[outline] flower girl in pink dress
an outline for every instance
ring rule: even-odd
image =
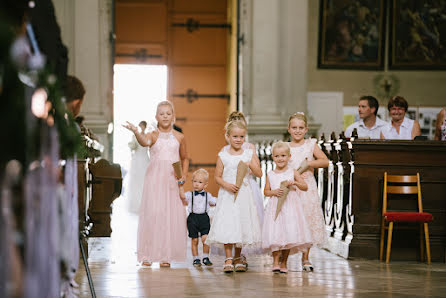
[[[302,195],[308,188],[307,184],[298,172],[289,167],[288,163],[291,157],[289,144],[280,141],[272,145],[272,157],[275,163],[276,168],[268,173],[264,191],[265,196],[271,197],[266,207],[262,233],[262,248],[266,249],[271,251],[273,256],[273,272],[288,273],[287,262],[289,254],[294,254],[300,251],[305,252],[312,244],[312,239],[310,230],[303,210]],[[276,218],[278,198],[282,196],[284,192],[280,187],[282,181],[286,181],[289,192]]]
[[[314,175],[314,168],[327,168],[329,163],[328,159],[316,143],[316,139],[305,139],[305,134],[308,132],[307,119],[304,113],[296,113],[290,116],[289,121],[288,131],[291,137],[290,148],[291,146],[291,158],[288,165],[293,169],[303,168],[302,176],[307,184],[309,189],[303,195],[303,205],[306,218],[312,234],[313,243],[317,245],[323,244],[326,240],[326,234],[324,218],[322,211],[321,200],[318,194],[317,184]],[[302,266],[304,271],[313,271],[314,267],[309,260],[309,248],[302,255]]]
[[[137,239],[137,257],[138,261],[150,266],[152,262],[160,262],[160,266],[167,267],[173,262],[184,262],[186,258],[187,243],[186,212],[179,194],[178,183],[183,184],[188,170],[189,164],[184,135],[172,129],[174,118],[174,107],[169,101],[163,101],[158,104],[156,115],[158,123],[158,129],[146,135],[141,134],[133,124],[127,122],[124,127],[132,131],[141,146],[149,146],[151,158],[145,174],[144,184],[139,216]],[[172,164],[180,159],[182,163],[183,177],[177,182]]]

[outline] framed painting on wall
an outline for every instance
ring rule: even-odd
[[[431,70],[440,69],[446,69],[446,1],[418,0],[392,0],[391,4],[389,55],[390,69],[406,69],[410,70],[423,69]]]
[[[320,0],[319,44],[318,47],[318,67],[324,69],[374,69],[378,70],[383,69],[384,63],[385,16],[386,10],[385,0],[365,0],[361,1],[351,0]]]

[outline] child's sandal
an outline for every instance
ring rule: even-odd
[[[242,253],[240,257],[242,262],[246,267],[248,270],[248,264],[245,254],[244,256]]]
[[[234,271],[234,265],[232,263],[233,259],[232,257],[230,258],[226,258],[224,261],[225,263],[223,267],[223,271],[226,273],[230,273]],[[232,264],[226,264],[226,261],[229,261],[230,259],[231,263]]]
[[[247,270],[247,266],[245,264],[241,263],[237,263],[236,265],[235,263],[235,270],[233,271],[238,272],[246,272]],[[236,258],[234,258],[234,262],[236,260],[240,260],[242,263],[242,258],[240,257]]]
[[[303,271],[312,272],[314,271],[314,267],[313,267],[312,263],[307,260],[302,262],[302,267]]]

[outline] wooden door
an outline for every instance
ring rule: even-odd
[[[115,62],[123,63],[164,64],[168,66],[168,99],[173,102],[176,110],[176,125],[180,127],[185,135],[190,159],[190,167],[186,189],[191,189],[191,173],[201,167],[209,171],[210,177],[208,190],[216,196],[218,188],[214,181],[215,164],[219,150],[225,145],[224,128],[228,108],[229,98],[227,94],[227,43],[230,33],[227,24],[227,0],[116,0],[116,49]]]
[[[169,4],[169,46],[168,58],[169,80],[169,99],[175,104],[177,117],[177,125],[182,128],[186,138],[191,164],[190,173],[201,167],[209,171],[210,175],[209,191],[216,195],[218,188],[214,182],[214,173],[217,154],[225,144],[224,137],[224,128],[227,112],[228,98],[224,96],[226,92],[226,69],[228,28],[222,27],[184,27],[182,24],[222,24],[227,23],[226,16],[227,5],[225,0],[172,0]],[[221,95],[223,97],[182,97],[188,94],[217,96]],[[187,188],[191,187],[189,174]]]
[[[168,37],[167,30],[168,8],[167,0],[115,0],[115,55],[114,59],[116,64],[156,64],[167,65],[167,49]]]

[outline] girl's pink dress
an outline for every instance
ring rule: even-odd
[[[312,245],[312,236],[304,214],[302,203],[302,197],[303,191],[298,189],[290,191],[276,220],[275,219],[276,210],[278,201],[277,197],[271,197],[266,207],[262,232],[262,248],[273,252],[279,250],[290,249],[290,255],[304,250]],[[270,184],[272,190],[280,188],[280,183],[285,180],[294,180],[294,171],[290,168],[282,173],[276,173],[273,171],[268,172],[268,177]]]
[[[327,239],[324,219],[322,209],[321,200],[318,193],[317,184],[315,179],[313,169],[302,174],[305,181],[308,185],[308,190],[303,193],[303,205],[306,218],[311,230],[312,234],[313,243],[317,245],[323,244]],[[306,139],[303,145],[296,147],[291,147],[291,158],[288,165],[293,169],[297,169],[306,157],[309,161],[315,160],[313,152],[316,144],[316,139]]]
[[[186,220],[186,212],[179,196],[179,189],[174,173],[172,163],[179,161],[179,143],[175,136],[170,132],[169,133],[159,132],[159,136],[156,142],[150,149],[151,158],[148,166],[145,175],[139,218],[137,241],[137,257],[138,261],[161,262],[184,262],[186,259],[187,239]]]

